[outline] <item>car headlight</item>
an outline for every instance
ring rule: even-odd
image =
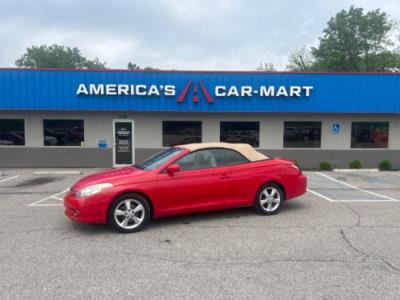
[[[76,196],[79,198],[85,197],[96,194],[103,190],[103,189],[112,187],[113,185],[110,183],[100,183],[102,184],[97,184],[88,186],[80,190],[76,193]]]

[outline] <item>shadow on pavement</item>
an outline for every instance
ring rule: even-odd
[[[245,208],[240,208],[216,211],[173,216],[152,220],[148,223],[144,229],[144,231],[158,229],[156,228],[180,225],[199,224],[206,222],[227,219],[237,219],[241,218],[244,220],[251,218],[264,217],[268,218],[273,216],[260,216],[249,207]],[[90,235],[110,233],[118,233],[113,230],[106,224],[88,224],[71,222],[72,230],[76,230],[85,235]],[[296,200],[285,202],[278,215],[298,210],[306,209],[307,205]]]

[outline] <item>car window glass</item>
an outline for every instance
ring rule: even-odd
[[[211,151],[215,158],[216,164],[218,166],[223,166],[225,165],[223,149],[212,149],[208,150]]]
[[[239,164],[243,163],[248,162],[248,158],[247,160],[244,156],[237,152],[232,150],[226,149],[223,150],[225,161],[225,165],[230,165]]]
[[[180,170],[183,171],[188,170],[192,170],[208,168],[216,167],[222,164],[222,158],[221,153],[215,150],[211,149],[210,150],[206,149],[207,150],[201,150],[190,153],[179,159],[175,163],[180,165]]]
[[[141,163],[135,164],[135,167],[146,170],[153,170],[157,168],[163,164],[164,163],[176,156],[183,151],[183,148],[172,147],[157,153],[149,158],[145,161]]]

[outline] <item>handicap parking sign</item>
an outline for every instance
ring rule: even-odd
[[[105,139],[99,139],[98,144],[98,148],[102,149],[106,149],[107,147],[107,140]]]
[[[341,128],[340,124],[338,123],[333,123],[332,126],[332,132],[335,136],[336,135],[340,134]]]

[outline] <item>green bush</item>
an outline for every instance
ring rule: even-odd
[[[320,169],[323,170],[332,170],[332,164],[328,161],[321,161],[320,165]]]
[[[350,162],[349,167],[352,169],[360,169],[362,168],[362,164],[361,161],[357,160],[354,160]]]
[[[391,170],[392,168],[392,163],[388,160],[382,160],[379,164],[379,169],[382,170]]]

